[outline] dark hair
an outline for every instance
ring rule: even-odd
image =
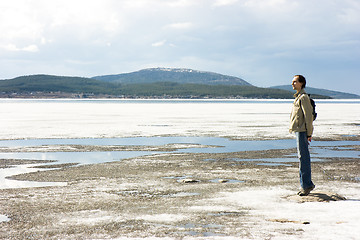
[[[302,89],[305,88],[306,84],[306,80],[304,76],[300,75],[296,75],[293,77],[297,77],[299,82],[302,83]]]

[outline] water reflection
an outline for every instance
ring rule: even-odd
[[[108,152],[18,152],[4,153],[0,153],[0,159],[12,159],[35,160],[56,160],[58,164],[74,163],[78,163],[79,165],[90,164],[94,164],[107,162],[118,161],[122,159],[137,157],[149,154],[154,154],[159,152],[137,151],[112,151]],[[46,163],[49,164],[55,164],[53,163]]]
[[[207,148],[199,149],[198,148],[181,150],[181,151],[192,152],[205,152],[209,153],[214,152],[226,152],[247,151],[251,151],[273,149],[280,149],[293,148],[295,145],[295,140],[291,139],[255,141],[243,141],[231,140],[227,138],[215,137],[130,137],[128,138],[95,138],[73,139],[32,139],[10,140],[0,140],[0,147],[30,147],[46,145],[73,145],[106,146],[120,145],[123,146],[130,146],[134,145],[139,146],[154,146],[179,143],[196,144],[219,146],[223,146],[222,149]],[[359,145],[360,141],[313,141],[310,146],[319,147],[325,146],[332,147],[351,145]]]

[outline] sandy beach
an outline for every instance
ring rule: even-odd
[[[360,152],[359,113],[353,111],[355,104],[339,103],[319,103],[320,118],[315,121],[315,142],[348,142],[341,146],[312,146],[315,159],[318,150],[322,153],[321,160],[312,162],[313,179],[316,189],[307,197],[296,196],[299,187],[298,162],[288,160],[296,157],[295,141],[293,148],[268,149],[253,151],[246,150],[229,152],[193,153],[178,150],[190,148],[205,148],[209,146],[180,144],[124,146],[77,145],[7,146],[0,147],[0,153],[77,151],[82,152],[148,151],[154,153],[120,160],[95,164],[62,164],[55,162],[44,164],[44,160],[0,159],[0,169],[26,166],[36,167],[34,171],[9,177],[20,181],[55,182],[58,186],[10,188],[0,190],[0,239],[356,239],[360,234],[359,226],[360,194],[359,175],[360,169],[359,154],[347,156],[349,152]],[[285,103],[256,104],[200,103],[190,105],[186,103],[144,105],[132,103],[132,106],[109,103],[84,104],[84,102],[72,103],[49,103],[42,101],[31,103],[16,102],[1,102],[2,126],[6,126],[1,133],[0,139],[95,138],[154,136],[209,136],[250,141],[293,138],[287,131],[289,106]],[[331,114],[335,109],[343,114]],[[284,161],[271,161],[271,159],[284,159]]]

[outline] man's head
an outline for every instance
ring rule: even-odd
[[[304,76],[300,75],[295,75],[292,81],[292,85],[294,90],[300,91],[301,89],[305,88],[306,84],[306,80]]]

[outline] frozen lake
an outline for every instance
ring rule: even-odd
[[[66,138],[103,138],[169,136],[198,136],[231,137],[244,140],[284,139],[294,138],[288,133],[289,116],[292,105],[292,100],[71,100],[48,100],[0,99],[0,124],[1,128],[0,139]],[[349,135],[360,136],[360,100],[316,100],[318,117],[314,124],[315,128],[314,137],[330,138]]]

